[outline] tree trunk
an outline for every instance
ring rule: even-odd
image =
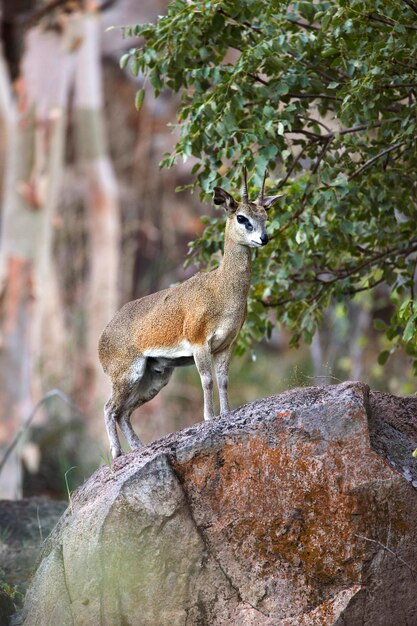
[[[34,364],[41,351],[41,322],[43,310],[44,288],[51,258],[52,223],[62,172],[66,109],[73,71],[72,36],[67,27],[62,33],[44,30],[39,26],[31,29],[26,36],[26,51],[21,64],[21,74],[18,82],[19,90],[18,117],[16,132],[9,146],[3,217],[0,265],[3,269],[2,346],[0,357],[0,377],[2,381],[0,415],[0,422],[3,426],[0,435],[0,457],[30,409],[30,387],[33,380]],[[0,477],[0,497],[14,497],[20,492],[17,452],[14,452]]]
[[[118,280],[120,233],[118,191],[112,164],[107,152],[103,111],[103,96],[99,32],[100,18],[98,14],[88,13],[83,18],[83,44],[78,55],[75,86],[75,117],[77,129],[77,139],[78,155],[86,176],[87,190],[86,198],[89,228],[90,262],[89,282],[86,306],[87,332],[85,349],[86,353],[84,376],[87,382],[86,399],[83,408],[91,417],[90,424],[93,434],[104,434],[103,423],[101,418],[103,406],[108,397],[110,390],[107,378],[102,371],[98,358],[97,346],[100,334],[117,309],[118,303]]]

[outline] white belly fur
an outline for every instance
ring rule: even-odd
[[[136,382],[142,378],[146,365],[146,357],[174,359],[180,357],[186,357],[193,356],[192,344],[185,340],[176,346],[166,347],[160,347],[150,348],[144,351],[142,356],[138,357],[133,363],[129,373],[129,378],[131,382]]]
[[[182,340],[177,346],[157,347],[149,348],[144,351],[143,354],[146,357],[161,357],[173,359],[181,357],[188,357],[193,355],[192,344],[186,340]]]

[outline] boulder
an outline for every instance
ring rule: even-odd
[[[346,383],[335,386],[297,389],[244,406],[225,417],[178,432],[116,460],[111,467],[101,467],[73,496],[69,507],[47,541],[20,620],[27,626],[66,625],[141,626],[250,626],[380,626],[417,624],[416,566],[417,554],[417,477],[411,453],[417,445],[417,398],[402,399],[369,391],[365,384]]]

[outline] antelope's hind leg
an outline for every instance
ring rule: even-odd
[[[113,392],[111,396],[105,405],[104,410],[104,416],[106,429],[109,439],[112,458],[114,459],[122,454],[122,450],[117,430],[118,417],[119,417],[121,409],[118,402],[117,395]]]
[[[135,432],[131,424],[131,415],[134,409],[131,409],[124,412],[121,416],[118,423],[121,430],[131,450],[137,450],[143,447],[143,443]]]
[[[133,365],[128,373],[123,379],[113,386],[112,394],[105,406],[104,412],[105,416],[105,423],[110,445],[113,460],[122,454],[122,450],[117,430],[117,424],[118,424],[128,443],[132,449],[138,449],[143,445],[139,438],[134,431],[130,423],[131,413],[135,407],[140,404],[137,391],[139,387],[140,382],[144,375],[146,370],[146,358],[142,357],[137,357],[133,363]]]
[[[121,394],[113,391],[112,395],[105,406],[105,423],[110,443],[112,458],[114,459],[122,454],[122,450],[117,430],[118,424],[129,445],[132,450],[138,449],[143,446],[141,441],[131,426],[130,420],[132,412],[135,407],[132,401],[134,397],[134,393],[130,389]]]
[[[143,446],[142,442],[136,434],[131,424],[131,416],[134,409],[138,408],[155,397],[160,390],[167,384],[172,374],[173,368],[166,365],[158,360],[152,358],[148,358],[142,377],[134,386],[131,391],[128,400],[128,410],[124,411],[119,420],[119,426],[128,443],[132,450],[136,450]]]
[[[134,410],[150,400],[168,383],[174,368],[162,360],[150,358],[143,359],[144,367],[138,367],[133,370],[139,374],[135,380],[132,375],[126,381],[122,389],[115,389],[106,407],[106,425],[113,458],[119,456],[122,452],[116,426],[118,424],[131,449],[136,450],[141,448],[143,444],[131,425],[131,416]]]

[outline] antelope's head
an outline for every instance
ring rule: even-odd
[[[283,195],[265,196],[264,194],[267,171],[264,176],[261,190],[258,197],[253,201],[249,201],[247,178],[247,172],[245,167],[243,177],[242,200],[238,202],[227,192],[218,186],[214,188],[213,200],[216,205],[224,207],[228,217],[228,235],[237,243],[251,247],[262,247],[268,243],[268,237],[265,226],[267,218],[267,212],[272,206]]]

